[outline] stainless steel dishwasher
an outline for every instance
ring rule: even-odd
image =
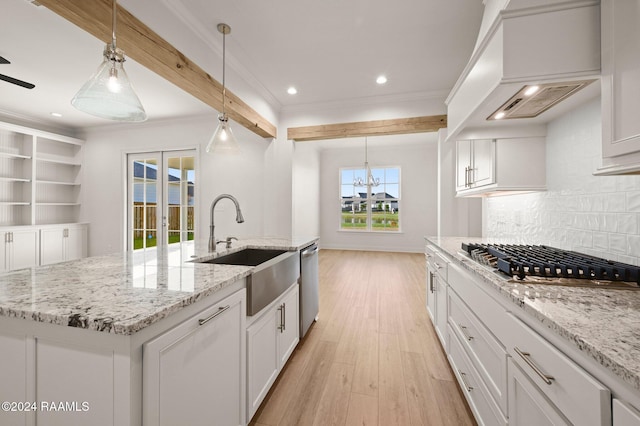
[[[299,305],[300,311],[300,339],[304,337],[314,320],[316,320],[319,312],[319,293],[318,270],[318,245],[315,243],[300,251],[300,271],[299,294],[300,301]]]

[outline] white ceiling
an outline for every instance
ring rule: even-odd
[[[151,2],[138,0],[121,0],[122,6],[178,47],[190,38],[210,48],[199,56],[220,54],[222,37],[216,30],[217,23],[224,22],[231,26],[233,32],[227,38],[227,69],[240,76],[277,111],[298,106],[350,101],[380,96],[422,96],[447,95],[470,56],[481,21],[482,0],[350,0],[286,0],[270,1],[248,0],[159,0]],[[0,114],[45,121],[66,127],[98,126],[112,123],[77,111],[70,104],[70,99],[101,62],[103,43],[43,7],[35,7],[27,0],[1,0],[4,12],[0,17],[0,55],[13,63],[0,66],[0,73],[36,84],[36,89],[29,90],[0,81]],[[124,65],[151,119],[212,114],[212,109],[129,59]],[[193,32],[176,34],[173,41],[170,27],[154,28],[157,22],[170,22],[177,19]],[[222,70],[208,63],[199,65],[221,82]],[[390,81],[384,86],[376,85],[375,78],[384,73]],[[299,90],[297,96],[288,95],[286,91],[292,84]],[[60,112],[64,117],[54,120],[50,112]],[[228,79],[229,90],[234,90]]]

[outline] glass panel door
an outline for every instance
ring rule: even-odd
[[[167,224],[167,240],[169,244],[186,241],[194,239],[194,218],[195,196],[195,157],[193,151],[164,152],[166,181],[165,188],[166,192]]]
[[[128,240],[127,249],[134,250],[154,247],[158,245],[177,243],[194,239],[195,223],[195,150],[179,151],[153,152],[128,155]]]

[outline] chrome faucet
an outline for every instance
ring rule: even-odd
[[[235,205],[236,211],[236,223],[243,223],[244,219],[238,202],[236,198],[231,195],[227,194],[221,194],[213,200],[210,210],[210,235],[208,245],[209,252],[215,252],[216,250],[217,241],[215,240],[214,229],[215,228],[214,221],[214,210],[216,205],[221,199],[226,198],[230,199]]]

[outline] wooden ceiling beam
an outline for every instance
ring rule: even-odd
[[[441,128],[447,127],[447,115],[437,115],[408,118],[346,123],[287,128],[287,136],[289,140],[293,140],[297,142],[354,137],[388,135],[429,132],[434,132]]]
[[[134,60],[218,111],[222,111],[222,85],[165,40],[123,8],[118,5],[117,14],[117,46],[125,52],[125,56]],[[38,0],[42,5],[106,43],[111,42],[112,0]],[[260,115],[227,89],[226,94],[225,111],[230,118],[262,137],[275,138],[277,134],[275,126]]]

